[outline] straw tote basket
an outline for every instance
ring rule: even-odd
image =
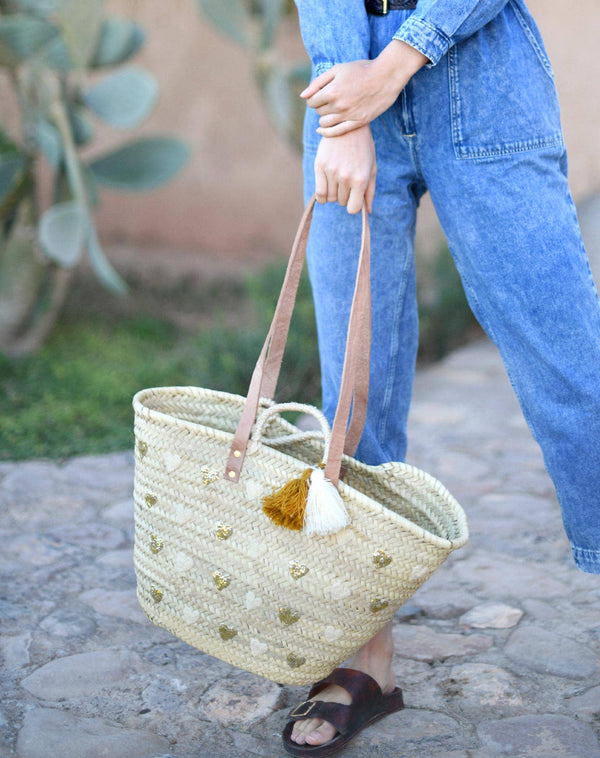
[[[394,462],[371,467],[352,458],[364,424],[368,387],[370,343],[370,247],[367,213],[363,210],[363,235],[337,414],[331,431],[319,409],[297,404],[274,404],[273,398],[304,258],[314,198],[304,211],[269,334],[254,371],[247,397],[197,387],[162,387],[142,390],[135,395],[135,564],[138,600],[149,619],[200,650],[279,683],[304,684],[320,680],[372,637],[446,558],[469,539],[464,511],[439,481],[412,466]],[[304,527],[286,528],[268,517],[263,506],[278,488],[300,490],[303,482],[308,488]],[[313,414],[320,422],[321,432],[303,432],[278,414],[290,408]]]

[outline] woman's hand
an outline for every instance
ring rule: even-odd
[[[318,133],[325,137],[335,137],[366,125],[392,105],[413,74],[428,62],[427,58],[408,44],[398,40],[393,40],[374,60],[363,60],[335,65],[332,69],[315,78],[301,94],[306,100],[308,105],[316,110],[321,117]]]
[[[323,137],[320,142],[315,161],[315,192],[318,203],[335,202],[347,207],[348,213],[355,214],[360,212],[366,201],[367,209],[371,213],[375,188],[376,170],[377,172],[375,149],[370,127],[366,124],[338,137]]]

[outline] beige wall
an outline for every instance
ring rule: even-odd
[[[172,184],[154,192],[138,195],[104,192],[97,218],[103,240],[107,243],[125,239],[143,246],[172,245],[200,253],[252,259],[287,250],[301,208],[301,170],[299,156],[278,137],[266,118],[254,83],[247,55],[208,26],[196,12],[194,0],[109,0],[108,7],[113,13],[136,17],[148,32],[147,45],[134,62],[147,67],[158,78],[161,88],[160,100],[152,116],[136,133],[173,133],[187,140],[193,149],[192,161]],[[569,150],[571,185],[577,199],[600,188],[600,58],[595,54],[600,33],[600,8],[597,0],[579,0],[574,4],[559,0],[530,0],[529,5],[543,32],[557,78],[565,135]],[[133,135],[102,127],[99,141],[87,151],[93,156]],[[430,207],[426,201],[418,235],[425,243],[437,234]],[[4,118],[11,102],[0,97],[0,118]]]
[[[194,0],[110,0],[107,6],[116,13],[135,16],[148,32],[147,44],[137,60],[153,72],[160,82],[161,94],[156,110],[139,131],[176,133],[189,142],[193,150],[192,160],[171,186],[140,196],[105,194],[97,217],[105,240],[121,235],[139,242],[164,242],[208,253],[252,257],[287,248],[301,208],[301,172],[299,155],[277,136],[267,119],[256,88],[247,54],[208,25],[197,12]],[[114,132],[106,135],[106,143],[117,143],[122,137]]]

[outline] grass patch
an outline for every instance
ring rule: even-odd
[[[0,460],[18,460],[37,457],[63,458],[71,455],[101,453],[126,449],[133,445],[133,413],[130,402],[135,392],[144,387],[170,385],[193,385],[244,394],[268,328],[281,282],[281,266],[275,266],[247,279],[245,290],[252,306],[253,318],[240,329],[225,326],[221,317],[212,326],[191,332],[178,328],[162,317],[141,316],[100,319],[92,314],[62,318],[48,342],[36,356],[11,361],[0,355]],[[280,382],[285,399],[298,399],[314,403],[319,399],[319,376],[316,332],[308,282],[303,278]]]
[[[229,283],[221,314],[217,313],[219,298],[215,291],[188,293],[191,303],[184,303],[178,290],[162,308],[156,308],[158,297],[153,298],[153,315],[134,315],[136,302],[126,302],[127,309],[105,297],[103,311],[96,295],[86,299],[85,288],[79,288],[49,341],[36,356],[11,361],[0,354],[0,460],[19,460],[40,457],[59,459],[78,454],[95,454],[127,449],[133,446],[133,413],[130,401],[137,390],[149,386],[186,385],[214,388],[244,395],[270,323],[284,273],[283,262],[265,268],[241,282]],[[436,293],[421,309],[421,360],[435,360],[463,341],[475,324],[448,254],[442,252],[432,272],[430,291]],[[279,384],[278,400],[320,403],[320,380],[316,330],[309,283],[306,274],[302,279]],[[209,326],[204,322],[188,330],[168,317],[175,308],[200,307],[210,303],[213,315]],[[141,314],[151,307],[146,298],[138,303]]]

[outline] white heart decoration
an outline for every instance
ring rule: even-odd
[[[255,595],[253,591],[249,590],[246,594],[246,607],[248,611],[250,611],[259,607],[262,605],[262,600],[259,596]]]
[[[186,605],[183,610],[183,619],[185,623],[189,624],[193,624],[199,619],[200,613],[198,609],[191,608],[191,607]]]
[[[251,652],[253,656],[261,656],[265,654],[268,650],[267,644],[253,638],[250,641],[250,646]]]
[[[262,486],[257,482],[252,480],[248,480],[245,487],[248,498],[252,500],[260,498],[263,494],[264,490]]]
[[[181,525],[185,524],[192,519],[192,510],[179,503],[175,505],[175,520]]]
[[[188,553],[180,552],[175,555],[174,562],[174,566],[175,570],[179,573],[183,573],[190,570],[194,563],[193,559]]]
[[[340,638],[343,634],[343,631],[341,629],[331,626],[327,626],[324,631],[324,636],[327,642],[334,642]]]
[[[426,577],[430,573],[430,569],[426,566],[421,565],[417,564],[411,571],[410,579],[412,580],[419,581]]]
[[[167,472],[171,473],[177,469],[180,465],[182,461],[181,457],[178,455],[167,450],[163,455],[163,459]]]
[[[336,583],[331,586],[330,591],[332,598],[336,600],[341,600],[347,598],[351,593],[350,588],[345,585],[346,584]]]
[[[264,554],[268,549],[268,545],[263,541],[255,540],[248,543],[247,548],[248,553],[251,558],[256,558]]]

